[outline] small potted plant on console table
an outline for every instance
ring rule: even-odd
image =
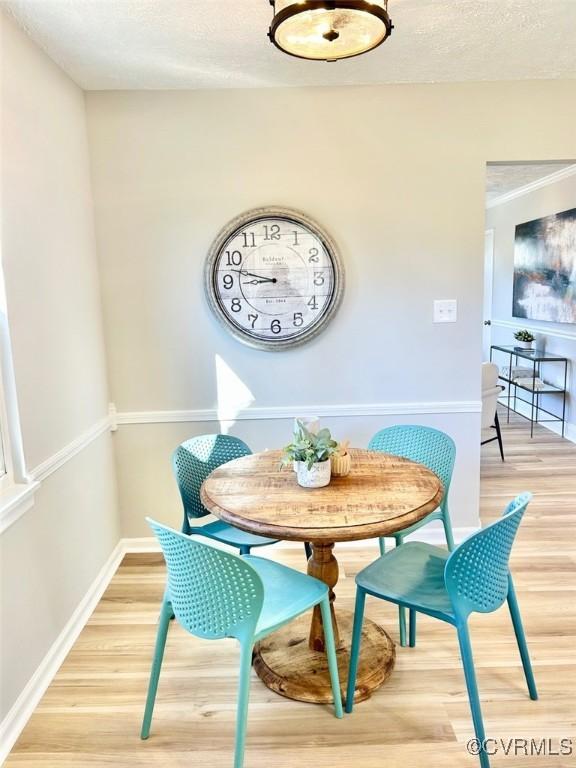
[[[307,429],[302,422],[298,420],[293,442],[284,448],[283,464],[287,465],[296,461],[298,484],[306,488],[320,488],[329,484],[331,477],[331,464],[330,459],[338,447],[338,443],[332,439],[330,431],[325,428],[321,429],[315,434]]]
[[[531,350],[533,343],[535,339],[534,335],[528,330],[518,330],[514,335],[514,337],[518,343],[518,347],[523,348],[521,349]]]

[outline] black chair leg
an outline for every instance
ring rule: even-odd
[[[496,412],[495,417],[495,425],[500,452],[502,461],[505,461],[503,447],[501,432],[498,415]]]
[[[309,542],[304,542],[304,545],[306,557],[307,562],[311,557],[312,555],[312,550],[311,546]]]

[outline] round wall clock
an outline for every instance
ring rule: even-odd
[[[255,347],[270,350],[280,350],[300,344],[312,338],[324,328],[338,307],[343,292],[343,272],[336,246],[330,237],[318,224],[302,213],[280,207],[267,207],[248,211],[226,225],[212,244],[205,267],[205,286],[209,303],[217,317],[238,340]]]

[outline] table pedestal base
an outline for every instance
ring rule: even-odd
[[[308,643],[310,628],[310,614],[306,613],[258,643],[255,649],[253,662],[256,673],[270,689],[288,698],[311,703],[328,703],[333,701],[326,657],[324,653],[311,650]],[[364,622],[356,686],[355,701],[362,701],[370,697],[371,693],[384,683],[393,669],[395,658],[395,644],[381,626],[365,618]],[[337,651],[338,666],[342,692],[344,696],[348,674],[350,640],[352,635],[353,613],[339,610],[337,618],[342,641]]]

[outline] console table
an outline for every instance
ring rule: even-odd
[[[525,349],[521,347],[492,345],[490,352],[490,360],[493,361],[494,352],[505,354],[508,358],[508,377],[500,372],[499,379],[507,383],[506,405],[508,413],[507,421],[509,422],[511,410],[530,422],[530,436],[533,437],[534,424],[545,422],[561,422],[561,435],[564,436],[565,426],[568,359],[536,349]],[[563,365],[560,375],[561,380],[563,375],[563,386],[557,386],[544,382],[544,389],[534,389],[534,382],[536,378],[542,379],[543,367],[549,364]],[[513,377],[513,367],[518,365],[518,359],[530,361],[532,369],[532,387],[521,384],[522,378]],[[540,399],[541,395],[558,395],[562,397],[562,406],[561,415],[548,410],[540,405]],[[530,417],[524,414],[516,409],[518,399],[530,406]],[[529,399],[522,397],[517,391],[530,393]],[[540,418],[540,412],[552,417],[553,418]],[[512,395],[512,386],[514,390]]]

